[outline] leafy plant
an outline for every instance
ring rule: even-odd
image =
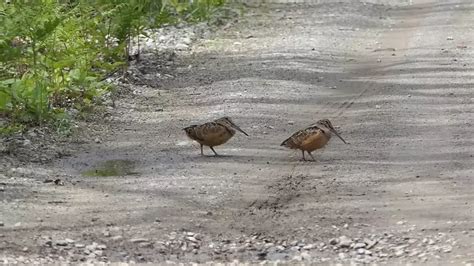
[[[166,23],[176,23],[180,21],[199,21],[209,19],[218,6],[224,5],[224,0],[41,0],[34,1],[13,0],[8,3],[0,0],[0,117],[6,117],[11,124],[38,125],[51,121],[61,131],[65,132],[71,118],[67,114],[67,109],[84,110],[98,103],[102,95],[110,90],[111,86],[102,81],[107,74],[126,66],[128,62],[131,39],[145,33],[145,29],[159,27]]]

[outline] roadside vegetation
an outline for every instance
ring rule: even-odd
[[[185,21],[190,22],[209,20],[216,10],[224,4],[225,0],[72,0],[6,1],[2,0],[0,4],[0,135],[20,131],[29,126],[48,125],[66,133],[72,119],[70,110],[74,110],[78,113],[86,113],[101,101],[102,96],[114,89],[103,80],[113,72],[126,69],[129,57],[131,39],[145,33],[145,29],[156,28]]]

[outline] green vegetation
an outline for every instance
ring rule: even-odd
[[[144,30],[182,21],[197,21],[208,20],[217,8],[223,4],[225,0],[51,0],[15,0],[7,1],[1,0],[0,5],[0,118],[6,118],[10,129],[6,130],[0,124],[3,133],[10,132],[12,128],[22,128],[26,126],[47,124],[58,127],[68,127],[70,118],[66,109],[73,108],[81,112],[88,110],[99,102],[100,96],[111,89],[110,85],[102,81],[107,74],[127,66],[130,39],[145,32]]]

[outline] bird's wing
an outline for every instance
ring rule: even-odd
[[[223,134],[227,133],[228,129],[224,126],[215,122],[210,122],[203,124],[195,128],[195,131],[198,138],[202,141],[211,141],[215,139],[220,138]]]
[[[314,125],[307,128],[300,130],[296,132],[282,143],[281,146],[284,146],[289,148],[296,149],[300,147],[307,138],[321,131],[321,129],[317,126]]]

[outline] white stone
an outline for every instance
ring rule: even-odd
[[[351,239],[346,236],[342,235],[344,236],[339,237],[339,241],[338,245],[341,247],[350,247],[350,245],[354,242]]]

